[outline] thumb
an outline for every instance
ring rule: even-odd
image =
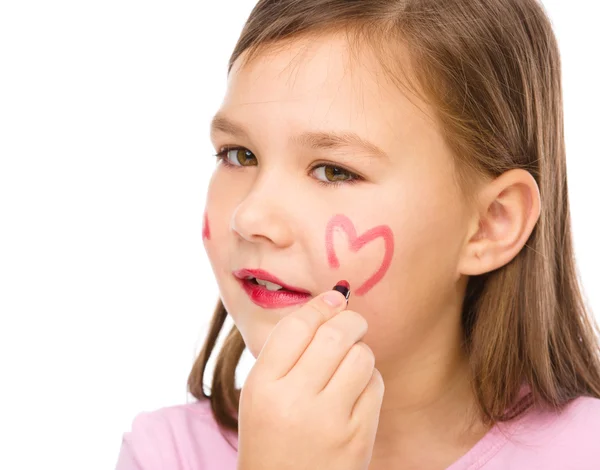
[[[269,375],[268,379],[278,379],[288,373],[312,341],[314,335],[321,325],[345,309],[350,292],[348,282],[340,281],[330,290],[315,297],[298,309],[280,320],[268,337],[256,361],[254,369]],[[303,326],[300,331],[298,326]]]
[[[341,280],[343,281],[338,281],[338,283],[333,287],[332,291],[336,291],[341,293],[344,297],[345,302],[345,306],[347,306],[350,293],[350,287],[347,281]],[[331,300],[333,296],[333,292],[328,292],[324,294],[324,301],[328,303],[333,306],[338,306],[335,300]],[[339,298],[339,296],[336,297]]]

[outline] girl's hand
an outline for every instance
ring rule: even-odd
[[[374,352],[361,339],[367,331],[367,322],[360,314],[345,309],[347,302],[342,294],[332,290],[313,299],[293,313],[280,320],[268,338],[245,382],[240,395],[237,470],[367,470],[371,459],[384,391],[383,377],[375,367]]]

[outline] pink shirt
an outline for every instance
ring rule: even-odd
[[[600,399],[580,397],[569,404],[560,414],[530,410],[516,420],[494,426],[477,444],[446,470],[600,470]],[[167,407],[155,411],[140,413],[134,418],[131,431],[124,434],[116,470],[236,470],[237,451],[222,437],[212,416],[209,401],[204,401]],[[232,432],[224,433],[237,449],[237,435]]]

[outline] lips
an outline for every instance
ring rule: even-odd
[[[307,302],[312,296],[310,292],[301,288],[287,284],[275,276],[264,270],[247,269],[241,269],[233,273],[240,283],[246,293],[254,303],[264,308],[280,308],[299,304]],[[282,286],[284,289],[276,290],[270,290],[265,286],[258,284],[254,279],[258,279]]]

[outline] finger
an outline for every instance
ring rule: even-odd
[[[341,362],[339,366],[322,392],[324,398],[335,398],[336,405],[345,411],[345,416],[350,417],[352,410],[360,396],[367,386],[372,377],[375,364],[374,356],[370,348],[364,342],[360,341],[353,345]]]
[[[292,387],[300,387],[310,393],[315,394],[320,393],[326,386],[354,344],[364,336],[368,329],[367,321],[359,314],[350,310],[345,310],[336,315],[318,328],[311,342],[293,368],[287,375],[285,379],[290,381]]]
[[[279,321],[267,339],[257,358],[253,371],[254,375],[259,375],[266,380],[276,380],[286,375],[294,366],[311,341],[318,328],[325,322],[346,308],[347,300],[340,292],[331,290],[316,297],[291,314]]]
[[[381,374],[378,369],[374,368],[372,375],[366,387],[357,400],[351,413],[350,420],[353,427],[361,432],[363,436],[375,436],[378,426],[382,403],[385,390],[385,385]]]

